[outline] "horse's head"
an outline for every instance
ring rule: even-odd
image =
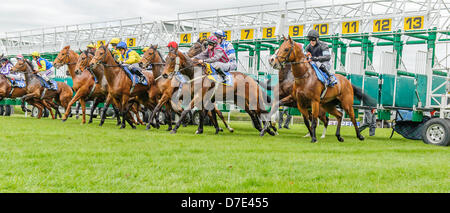
[[[187,55],[192,58],[193,57],[199,54],[205,50],[206,48],[205,43],[206,45],[206,39],[202,38],[199,38],[197,42],[193,44],[189,50],[188,49]]]
[[[31,62],[30,62],[26,59],[19,59],[17,62],[11,69],[12,72],[27,72],[27,67],[28,69],[27,64],[31,65],[32,67]]]
[[[112,57],[112,56],[107,47],[110,44],[108,43],[107,45],[103,45],[99,47],[96,51],[94,56],[90,62],[90,66],[95,69],[96,68],[98,64],[103,63],[101,64],[106,64],[109,56]]]
[[[77,64],[76,62],[75,72],[80,73],[89,66],[89,63],[92,59],[93,55],[91,55],[87,50],[82,52],[81,51],[80,57],[78,59]]]
[[[161,62],[161,60],[157,61],[159,57],[160,60],[161,58],[161,57],[158,52],[157,47],[158,49],[158,45],[151,45],[147,51],[146,51],[141,59],[140,63],[141,67],[145,68],[149,66],[150,64],[154,63]]]
[[[61,50],[53,63],[54,67],[57,69],[58,69],[64,65],[66,65],[70,63],[70,46],[66,46]]]
[[[283,35],[284,42],[283,42],[280,47],[274,55],[269,59],[269,63],[271,64],[274,69],[279,69],[283,67],[288,63],[298,61],[305,57],[302,50],[300,46],[295,43],[290,36],[286,39]]]
[[[178,48],[173,48],[169,47],[169,52],[166,58],[166,62],[164,68],[163,75],[161,75],[165,78],[167,78],[175,73],[180,71],[180,69],[185,69],[187,64],[185,55],[179,51],[178,52]]]

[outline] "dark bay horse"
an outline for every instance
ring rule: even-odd
[[[110,100],[118,107],[122,117],[122,122],[121,129],[126,127],[125,121],[127,121],[134,130],[136,128],[130,119],[126,117],[133,103],[139,103],[148,108],[152,108],[149,98],[149,94],[152,82],[154,82],[153,76],[148,72],[142,72],[147,79],[148,85],[136,84],[134,88],[131,81],[120,66],[113,57],[111,51],[107,50],[107,45],[101,45],[96,51],[95,55],[91,61],[89,66],[93,69],[96,69],[99,65],[103,65],[104,69],[104,75],[107,81],[109,94],[106,102],[107,106]]]
[[[12,98],[10,99],[20,98],[27,94],[27,92],[26,88],[23,88],[13,87],[9,79],[4,75],[0,75],[0,101],[1,101],[6,98]],[[42,116],[43,111],[45,108],[45,106],[37,100],[31,99],[32,100],[28,100],[28,103],[34,106],[39,110],[38,117],[39,118],[43,117]],[[21,109],[24,111],[30,111],[30,110],[23,108]]]
[[[25,74],[26,88],[27,94],[22,97],[23,102],[34,99],[41,100],[43,105],[49,110],[51,114],[53,119],[55,119],[51,107],[55,108],[58,114],[57,105],[64,107],[66,109],[73,95],[72,87],[63,82],[57,82],[58,89],[56,91],[52,90],[48,90],[41,86],[41,83],[36,74],[33,73],[33,66],[31,62],[25,59],[23,60],[18,60],[17,64],[10,71],[17,72],[22,72]],[[53,99],[57,103],[55,104],[53,103]]]
[[[351,84],[349,80],[342,75],[336,74],[338,82],[334,87],[329,87],[322,100],[320,96],[325,87],[318,79],[312,67],[306,57],[301,46],[292,40],[289,35],[288,39],[283,37],[284,41],[280,47],[273,64],[273,68],[278,69],[288,64],[291,64],[294,77],[294,84],[292,94],[297,103],[297,107],[304,117],[304,121],[312,138],[311,142],[317,142],[315,130],[320,107],[323,107],[324,110],[337,118],[338,124],[336,134],[338,141],[343,142],[344,140],[340,134],[340,130],[342,118],[342,114],[336,107],[339,103],[341,106],[350,117],[355,129],[356,134],[358,139],[363,140],[365,139],[360,133],[356,123],[353,107],[354,95],[359,99],[363,99],[366,103],[373,104],[374,100],[364,94],[361,89]],[[310,126],[310,116],[307,109],[311,107],[312,111],[312,126]]]
[[[178,72],[184,75],[190,80],[191,94],[193,97],[188,106],[182,112],[180,120],[172,131],[171,133],[176,133],[181,123],[180,121],[185,117],[187,113],[194,109],[194,105],[201,108],[200,119],[202,121],[207,108],[212,111],[214,120],[215,114],[214,106],[211,100],[214,97],[217,101],[223,101],[218,98],[227,98],[227,94],[233,95],[233,100],[232,101],[246,111],[251,117],[255,127],[258,131],[262,130],[260,119],[260,115],[267,112],[263,106],[265,98],[261,89],[256,81],[250,77],[238,72],[231,72],[234,83],[230,86],[219,84],[207,78],[205,73],[205,69],[200,67],[200,73],[195,73],[196,62],[192,61],[191,58],[179,51],[178,48],[171,48],[169,52],[163,74],[163,77],[168,78],[172,78]],[[200,123],[197,133],[203,133],[203,122]],[[269,133],[273,135],[275,134],[270,131]]]

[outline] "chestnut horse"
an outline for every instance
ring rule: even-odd
[[[54,62],[54,66],[58,69],[64,65],[68,65],[68,70],[73,81],[73,89],[76,93],[69,103],[63,116],[62,121],[66,121],[68,117],[71,110],[71,106],[79,100],[82,108],[82,124],[86,124],[86,102],[98,97],[102,98],[104,97],[99,84],[95,84],[94,80],[91,74],[87,71],[83,72],[79,75],[75,74],[76,66],[79,56],[76,52],[70,49],[70,46],[65,46],[60,52]],[[96,105],[94,105],[91,111],[94,111]],[[90,123],[92,120],[92,114],[91,117]]]
[[[57,108],[58,105],[67,108],[70,101],[73,95],[72,87],[63,82],[57,82],[58,90],[48,90],[41,86],[41,83],[36,74],[33,74],[34,70],[32,63],[25,59],[23,60],[18,60],[17,64],[10,71],[17,72],[22,72],[25,74],[26,88],[27,94],[22,97],[22,102],[35,99],[42,100],[42,104],[49,110],[53,119],[56,119],[50,107]],[[56,106],[51,100],[55,100],[57,104]]]
[[[148,72],[142,72],[147,79],[148,85],[137,84],[132,89],[132,82],[121,67],[114,59],[111,52],[107,48],[108,45],[102,45],[97,49],[94,57],[90,63],[91,68],[96,69],[100,65],[104,65],[104,74],[108,84],[108,90],[109,94],[106,102],[108,105],[109,99],[112,100],[114,104],[118,107],[122,117],[122,122],[121,129],[126,127],[125,121],[127,121],[134,130],[136,128],[127,116],[132,104],[137,102],[148,108],[152,108],[149,102],[150,85],[154,82],[153,76]]]
[[[94,100],[94,103],[92,109],[96,108],[100,102],[105,101],[108,94],[108,84],[104,74],[103,66],[98,66],[97,69],[90,69],[89,64],[92,59],[94,55],[90,52],[86,50],[87,51],[82,51],[79,58],[75,68],[76,72],[81,73],[85,72],[89,72],[91,76],[97,78],[99,83],[97,85],[101,92]],[[116,116],[117,121],[117,125],[121,124],[118,108],[114,105],[112,105]],[[132,109],[134,113],[135,113],[139,123],[143,123],[142,122],[135,106]],[[103,125],[107,114],[102,114],[102,119],[99,126]],[[104,109],[100,109],[105,113],[106,112],[110,104],[111,103],[106,103]],[[88,123],[92,123],[93,114],[94,110],[91,110],[91,117]],[[130,118],[132,116],[129,114]]]
[[[361,99],[367,103],[373,104],[374,100],[368,96],[362,93],[362,90],[351,84],[349,80],[342,75],[336,74],[338,82],[334,87],[329,87],[322,100],[320,96],[325,87],[319,80],[314,70],[304,54],[301,46],[292,40],[290,36],[287,39],[283,37],[284,41],[281,45],[277,54],[273,62],[273,68],[278,69],[288,64],[291,64],[294,77],[294,84],[292,94],[297,103],[297,107],[304,117],[304,121],[312,138],[311,142],[317,142],[316,135],[316,129],[320,106],[322,106],[324,110],[337,118],[338,122],[336,133],[337,140],[343,143],[344,139],[340,136],[340,130],[342,118],[342,113],[336,109],[336,105],[340,104],[345,111],[349,115],[354,127],[358,139],[363,140],[365,138],[361,135],[356,122],[353,107],[354,95],[359,99]],[[308,112],[310,106],[312,110],[312,126],[310,126],[310,116]]]
[[[178,48],[171,48],[169,52],[163,74],[163,78],[172,78],[178,72],[188,77],[192,83],[191,84],[193,99],[182,113],[180,119],[171,133],[176,133],[181,123],[181,120],[193,109],[194,105],[200,102],[202,111],[200,114],[200,121],[203,121],[204,113],[206,112],[205,108],[209,108],[214,107],[210,101],[215,96],[219,94],[226,98],[226,94],[233,94],[234,103],[238,105],[243,104],[242,108],[250,115],[255,127],[258,131],[262,131],[260,120],[261,113],[267,113],[262,106],[264,100],[263,93],[259,87],[258,83],[254,79],[239,72],[231,72],[235,83],[231,86],[227,86],[216,83],[209,79],[208,79],[203,70],[200,77],[194,76],[194,70],[195,64],[190,58],[179,51]],[[203,122],[200,122],[197,133],[203,133]],[[215,117],[215,110],[212,110],[214,120]],[[270,134],[274,135],[274,133],[269,130]],[[250,105],[256,102],[256,106]],[[242,89],[246,91],[240,91],[239,89]],[[237,100],[243,100],[242,103]]]
[[[5,98],[9,98],[13,99],[22,97],[27,94],[26,88],[23,88],[13,87],[9,79],[4,75],[0,75],[0,101],[1,101]],[[42,118],[42,113],[45,108],[43,104],[38,101],[34,99],[30,100],[28,100],[28,103],[34,106],[39,110],[38,117],[38,118]],[[22,108],[23,111],[31,111],[25,108]]]

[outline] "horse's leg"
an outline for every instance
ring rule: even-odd
[[[304,121],[305,124],[307,128],[310,135],[313,135],[312,132],[309,121],[310,121],[310,118],[309,113],[307,108],[304,108],[301,106],[299,101],[297,101],[297,107],[301,114],[302,114]]]
[[[112,96],[108,94],[106,99],[105,104],[102,110],[101,116],[101,120],[99,126],[102,126],[104,124],[106,117],[106,113],[109,106],[113,100],[113,98]],[[118,121],[119,121],[120,121],[119,114],[117,108],[114,107],[114,104],[113,107],[117,117]],[[119,122],[117,123],[120,124]]]
[[[45,100],[42,100],[43,105],[44,103],[45,108],[47,108],[47,109],[50,113],[53,120],[55,119],[55,117],[53,113],[51,105],[44,99]]]
[[[165,111],[166,119],[168,122],[168,127],[167,131],[171,131],[173,129],[172,124],[172,110],[168,107],[170,107],[169,105],[171,104],[166,104],[166,109]]]
[[[353,99],[349,98],[345,98],[341,103],[341,105],[342,107],[349,116],[355,129],[356,135],[359,140],[364,140],[364,138],[360,133],[359,129],[356,122],[353,106]],[[351,100],[351,104],[350,102]]]
[[[207,113],[207,110],[204,109],[200,111],[199,116],[199,123],[198,128],[195,134],[203,134],[204,128],[203,129],[204,123],[205,114]]]
[[[155,116],[160,110],[163,105],[167,103],[167,102],[170,98],[169,95],[165,94],[164,94],[159,101],[157,105],[153,111],[149,119],[149,122],[147,126],[147,130],[148,128],[149,130],[152,125],[155,129],[155,124],[153,124],[153,120],[155,117]]]
[[[88,124],[92,123],[93,122],[93,118],[94,112],[100,102],[100,99],[99,98],[95,98],[92,106],[91,107],[90,118]],[[100,110],[99,111],[100,113]]]
[[[125,111],[128,116],[126,120],[129,125],[134,129],[136,129],[136,126],[134,124],[135,120],[131,117],[130,109],[132,108],[133,103],[128,103],[128,105],[125,105],[124,108]],[[131,120],[132,119],[134,120]]]
[[[221,111],[219,110],[218,109],[216,105],[215,107],[215,111],[219,117],[223,122],[226,128],[232,133],[234,132],[234,129],[232,128],[231,127],[226,121]]]
[[[139,112],[140,111],[139,108],[140,108],[139,104],[135,104],[137,105],[133,105],[131,109],[132,109],[134,114],[136,115],[137,123],[141,125],[145,125],[140,117]]]
[[[73,104],[79,100],[82,96],[80,89],[76,94],[71,100],[67,106],[66,110],[62,119],[63,123],[64,122],[68,119],[69,112],[70,114],[71,109],[70,109]],[[77,107],[78,109],[81,104],[82,103],[78,102]],[[78,110],[77,108],[76,112],[77,120],[78,118]]]
[[[77,101],[75,113],[76,115],[76,119],[79,119],[79,112],[81,104],[82,103],[78,102]],[[65,117],[67,118],[66,114]],[[79,92],[75,93],[78,94],[78,93]],[[71,106],[70,103],[69,105]]]
[[[320,103],[317,101],[313,101],[312,99],[311,103],[312,115],[312,126],[311,124],[312,136],[311,134],[312,139],[311,142],[314,143],[317,141],[316,134],[316,129],[318,121],[318,117],[320,108]]]
[[[82,124],[85,124],[86,122],[86,102],[83,97],[82,99],[81,97],[80,102],[80,103],[82,107]]]
[[[335,105],[323,105],[323,108],[330,114],[336,117],[337,121],[338,121],[337,126],[336,132],[336,136],[339,142],[344,142],[344,139],[341,137],[340,132],[341,125],[343,113],[338,110],[337,109]],[[328,121],[327,124],[328,126]]]
[[[322,139],[325,138],[329,120],[324,109],[322,108],[319,112],[319,119],[324,123],[324,127],[323,132],[321,137]]]
[[[176,125],[173,130],[172,128],[171,134],[175,134],[180,126],[187,113],[191,111],[193,109],[194,105],[196,102],[196,100],[202,98],[201,96],[196,94],[192,100],[191,101],[188,107],[181,113],[180,118],[176,124]],[[201,117],[200,122],[201,123],[203,123]],[[201,114],[200,114],[201,116],[203,115]]]
[[[223,129],[220,128],[218,124],[217,118],[217,114],[215,110],[216,109],[212,110],[211,109],[210,113],[207,113],[211,115],[208,117],[210,117],[213,124],[216,130],[216,133],[214,134],[218,134],[221,130],[223,133]]]

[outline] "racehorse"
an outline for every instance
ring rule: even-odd
[[[70,46],[65,46],[60,52],[54,62],[54,66],[58,69],[64,65],[68,65],[68,70],[70,74],[73,81],[73,89],[76,93],[69,103],[63,116],[62,121],[66,121],[68,117],[71,110],[72,105],[79,100],[82,108],[82,124],[86,124],[86,102],[95,98],[103,98],[101,89],[101,85],[95,84],[92,74],[87,71],[77,75],[75,71],[76,70],[76,66],[79,56],[76,52],[70,49]],[[90,111],[93,112],[96,107],[95,103]],[[92,114],[91,112],[91,117],[90,122],[92,122]]]
[[[1,101],[5,98],[9,98],[13,99],[23,97],[27,92],[25,86],[24,88],[14,87],[13,86],[10,80],[4,75],[0,75],[0,101]],[[45,106],[41,103],[32,99],[33,100],[28,100],[28,103],[34,106],[39,110],[38,117],[38,118],[42,118],[42,113],[45,108]],[[23,108],[21,109],[24,111],[30,111],[30,110]]]
[[[297,107],[296,102],[292,95],[292,91],[294,84],[294,77],[292,71],[291,64],[287,64],[279,70],[278,80],[278,84],[275,85],[273,89],[274,94],[278,94],[279,99],[275,100],[272,104],[271,111],[268,116],[271,117],[277,113],[280,106]],[[326,114],[324,109],[320,108],[319,113],[319,119],[324,123],[324,127],[323,132],[321,138],[325,138],[326,130],[328,126],[328,122],[329,120]],[[269,60],[269,64],[272,64],[275,58],[274,54]],[[309,133],[304,137],[309,137],[310,135]],[[260,134],[264,135],[265,131]],[[269,82],[264,83],[268,84]],[[312,118],[311,113],[310,116]],[[265,86],[268,87],[270,86]]]
[[[57,90],[48,90],[41,85],[41,82],[38,78],[36,74],[33,74],[33,66],[31,62],[25,59],[23,60],[18,60],[17,64],[10,71],[17,72],[23,72],[25,76],[27,94],[22,97],[23,104],[25,102],[33,99],[42,100],[42,104],[49,110],[53,119],[56,119],[50,107],[55,108],[57,114],[59,113],[58,109],[58,105],[63,107],[66,109],[73,95],[72,87],[63,82],[57,82]],[[57,104],[53,104],[52,100],[55,100]]]
[[[122,122],[121,129],[126,127],[125,121],[127,121],[134,130],[136,128],[130,119],[127,115],[133,103],[139,103],[148,108],[152,108],[149,101],[150,86],[154,81],[153,76],[148,72],[143,72],[144,75],[148,83],[147,85],[137,84],[133,87],[133,83],[113,57],[111,52],[107,48],[108,45],[102,45],[96,50],[95,55],[91,61],[89,66],[93,69],[96,69],[99,65],[103,65],[104,73],[108,86],[108,90],[109,94],[106,101],[107,106],[111,99],[118,108],[122,117]]]
[[[267,113],[263,105],[264,103],[263,93],[258,84],[254,79],[239,72],[230,72],[234,80],[233,85],[229,86],[222,85],[211,80],[205,74],[205,69],[203,69],[200,77],[194,76],[194,68],[197,62],[192,61],[190,58],[178,50],[178,48],[171,48],[169,52],[163,73],[163,77],[168,79],[172,78],[178,72],[190,78],[192,95],[194,96],[192,100],[184,111],[182,112],[180,120],[172,131],[171,134],[176,133],[181,123],[180,121],[185,117],[187,113],[191,111],[196,104],[200,101],[202,112],[200,115],[200,121],[203,121],[204,112],[206,112],[205,107],[210,108],[212,103],[209,103],[213,96],[221,95],[221,97],[227,97],[226,94],[233,94],[234,103],[241,106],[250,116],[256,129],[261,132],[260,114]],[[203,132],[203,122],[200,122],[197,132],[198,134]],[[215,110],[212,110],[214,120],[215,117]],[[274,135],[274,132],[269,131],[270,135]],[[209,96],[205,96],[208,92]],[[241,103],[238,99],[243,101]]]
[[[357,138],[364,141],[364,139],[357,126],[353,109],[354,95],[359,99],[364,101],[370,105],[374,104],[374,100],[362,92],[362,90],[351,84],[350,81],[343,76],[338,74],[336,76],[338,83],[333,87],[328,87],[326,93],[321,100],[321,94],[325,87],[319,80],[310,62],[306,57],[301,46],[292,40],[290,36],[287,38],[283,37],[284,40],[279,49],[273,62],[273,69],[279,69],[287,64],[291,64],[294,77],[294,84],[292,94],[296,101],[298,109],[302,114],[306,125],[311,136],[311,142],[317,142],[316,135],[316,129],[320,106],[322,106],[324,110],[337,118],[338,122],[336,133],[337,140],[343,143],[344,139],[340,136],[340,130],[342,118],[342,113],[336,109],[336,105],[340,104],[343,109],[349,116],[354,126]],[[310,116],[308,112],[309,106],[312,110],[312,124],[310,127]]]

